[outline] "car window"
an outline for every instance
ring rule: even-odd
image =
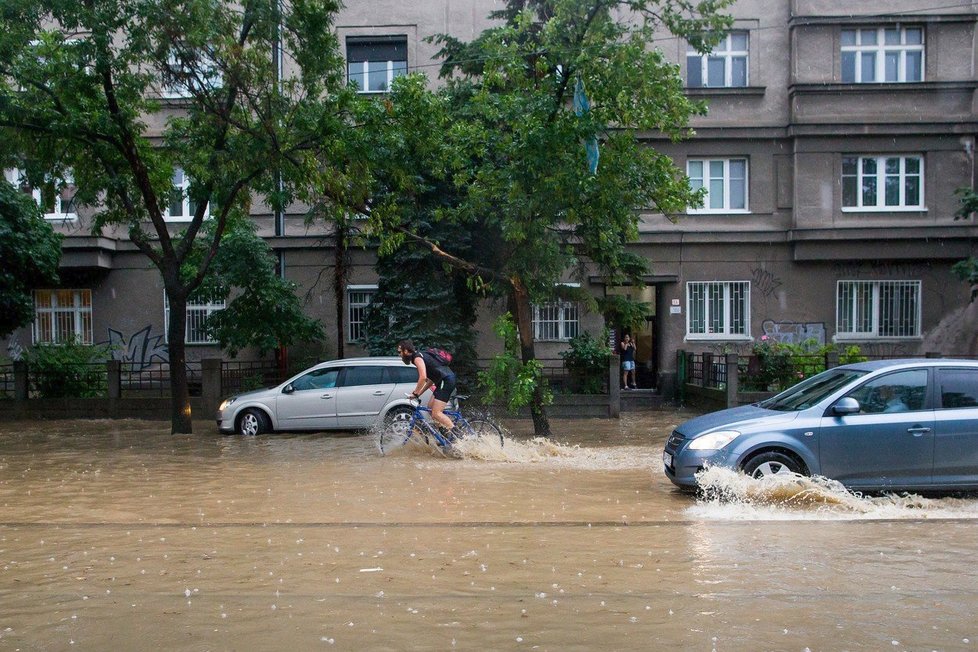
[[[418,372],[416,368],[412,366],[397,367],[393,366],[384,368],[387,374],[386,381],[394,383],[416,383],[418,379]]]
[[[347,387],[380,384],[384,383],[384,367],[380,366],[356,366],[346,368],[346,372],[342,382],[342,386]]]
[[[908,412],[924,409],[927,384],[927,369],[916,369],[897,372],[875,378],[846,395],[855,399],[860,405],[860,413],[870,414]]]
[[[338,369],[317,369],[303,375],[292,382],[292,388],[296,391],[301,391],[315,389],[326,389],[335,387],[339,371]]]
[[[760,402],[759,406],[770,410],[785,411],[794,411],[806,409],[819,402],[825,397],[865,374],[865,371],[849,369],[831,369],[816,375],[771,398]]]
[[[949,409],[978,406],[978,370],[972,369],[939,369],[938,374],[938,385],[940,393],[941,407]]]

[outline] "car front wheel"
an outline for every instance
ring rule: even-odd
[[[267,432],[270,428],[268,417],[261,410],[255,409],[246,409],[238,419],[238,432],[243,435],[250,436],[255,436]]]
[[[772,451],[762,453],[750,459],[743,468],[745,474],[758,479],[769,476],[798,474],[805,475],[806,471],[800,463],[790,456],[780,452]]]

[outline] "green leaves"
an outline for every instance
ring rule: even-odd
[[[34,317],[34,308],[32,290],[48,285],[56,284],[58,280],[57,270],[61,255],[61,237],[45,222],[31,196],[23,193],[9,184],[6,180],[0,178],[0,337],[5,337],[18,328],[29,325]]]

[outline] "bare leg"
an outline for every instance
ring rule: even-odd
[[[429,407],[431,411],[432,418],[446,429],[451,429],[454,425],[452,421],[448,416],[444,414],[444,410],[447,405],[446,402],[432,398],[429,403]]]

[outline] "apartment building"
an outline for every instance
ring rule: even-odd
[[[975,254],[975,219],[955,219],[958,187],[973,187],[976,116],[975,32],[978,3],[936,3],[931,0],[847,3],[836,0],[740,0],[731,8],[735,26],[709,56],[694,52],[683,40],[665,36],[655,44],[680,66],[689,94],[708,103],[708,114],[694,120],[695,138],[678,143],[647,133],[648,144],[669,154],[707,194],[704,206],[677,217],[643,213],[637,250],[651,263],[645,286],[611,287],[598,274],[577,280],[595,294],[627,294],[649,303],[653,310],[637,339],[640,384],[669,392],[675,378],[677,350],[747,352],[756,339],[853,343],[873,354],[977,353],[968,287],[949,272],[954,262]],[[39,188],[34,194],[64,234],[63,288],[37,292],[37,322],[9,339],[10,350],[74,333],[89,341],[121,344],[130,360],[166,359],[166,302],[158,275],[120,232],[94,238],[63,196]],[[350,78],[366,93],[382,94],[394,77],[412,69],[424,71],[437,83],[436,47],[424,38],[443,31],[468,40],[490,24],[486,15],[503,4],[498,0],[430,0],[414,3],[350,0],[336,23]],[[278,216],[258,208],[253,217],[279,256],[287,277],[297,282],[310,310],[333,334],[337,320],[345,323],[347,355],[358,351],[364,312],[376,284],[372,252],[356,250],[344,308],[339,312],[323,268],[333,264],[329,234],[308,228],[300,211]],[[603,319],[573,304],[538,306],[535,332],[542,357],[553,357],[576,332],[604,327]],[[188,357],[215,355],[215,346],[201,339],[192,324],[221,305],[198,305],[188,313]],[[480,325],[484,350],[493,351],[490,306]],[[190,214],[189,206],[173,205],[171,218]],[[177,171],[173,183],[186,183]]]

